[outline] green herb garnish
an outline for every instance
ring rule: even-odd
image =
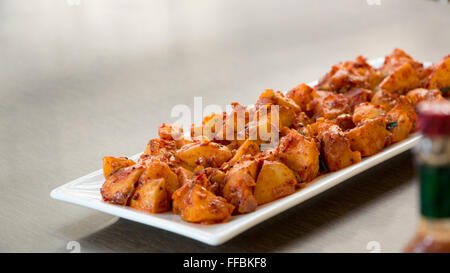
[[[450,90],[450,86],[448,87],[442,88],[439,90],[443,93],[449,92]]]
[[[392,121],[394,122],[391,122],[386,125],[386,129],[390,130],[396,127],[397,125],[398,127],[398,122],[396,121]]]
[[[321,153],[319,156],[319,172],[328,172],[329,170],[326,163],[324,156]]]
[[[304,136],[307,136],[307,134],[303,131],[299,129],[300,130],[297,130],[298,133]]]

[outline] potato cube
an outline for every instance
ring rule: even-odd
[[[151,213],[158,213],[165,212],[170,210],[170,206],[169,197],[166,189],[165,182],[165,178],[153,179],[146,178],[140,180],[136,190],[130,200],[129,206],[136,209]]]
[[[125,167],[114,173],[109,176],[102,186],[101,190],[101,194],[104,201],[115,204],[122,205],[126,205],[129,198],[133,193],[135,188],[136,183],[144,171],[144,167],[136,165],[136,166]]]
[[[224,197],[232,204],[234,205],[239,213],[247,213],[255,210],[257,205],[256,199],[253,195],[254,188],[259,165],[257,161],[251,160],[247,160],[235,165],[228,172],[224,180],[225,185],[222,192]]]
[[[104,177],[107,178],[113,173],[122,168],[134,165],[136,164],[134,161],[129,159],[125,157],[118,157],[120,158],[112,157],[103,157],[103,169]]]
[[[190,166],[194,168],[200,165],[206,167],[217,167],[221,166],[224,162],[228,161],[232,156],[231,151],[225,146],[224,146],[204,139],[184,146],[176,152],[176,156]]]
[[[356,125],[362,121],[375,118],[383,117],[387,114],[386,113],[384,106],[372,103],[371,103],[365,102],[367,103],[362,103],[355,107],[352,119],[354,124],[356,124]]]
[[[386,114],[387,127],[392,133],[392,143],[398,142],[406,138],[409,134],[411,132],[416,128],[416,114],[413,107],[408,103],[400,103],[390,111]]]
[[[170,197],[181,185],[179,184],[178,177],[170,168],[167,163],[154,161],[156,162],[146,162],[146,169],[141,178],[140,182],[148,180],[164,178],[165,180],[164,184]]]
[[[295,188],[297,181],[295,177],[294,172],[282,163],[275,161],[264,161],[263,165],[257,179],[254,194],[254,196],[258,204],[259,205],[267,203],[273,201],[277,199],[291,194],[295,192]]]
[[[308,138],[295,130],[290,130],[289,134],[282,138],[279,146],[277,149],[278,158],[291,169],[295,172],[296,177],[299,182],[309,182],[317,176],[319,169],[319,151],[313,138]]]
[[[412,89],[420,87],[421,83],[418,72],[414,69],[410,63],[406,63],[396,69],[380,83],[379,87],[389,92],[402,94]]]
[[[432,71],[428,79],[428,83],[427,87],[430,89],[442,89],[450,87],[450,55],[446,57],[440,62],[441,63],[436,64],[434,69],[432,69]]]
[[[235,154],[231,160],[230,161],[229,160],[230,164],[234,164],[245,155],[256,155],[260,150],[259,146],[257,142],[253,140],[247,139],[237,150]]]
[[[358,126],[352,129],[345,134],[351,143],[351,149],[355,151],[359,151],[361,154],[361,156],[370,156],[375,154],[381,151],[385,146],[389,144],[391,139],[392,135],[386,128],[386,124],[383,118],[376,118],[372,119],[367,119],[359,123]]]
[[[313,98],[313,95],[314,89],[304,83],[297,86],[291,90],[286,94],[287,97],[291,99],[304,111],[306,111],[307,105]]]
[[[336,171],[361,161],[361,153],[358,151],[352,151],[351,146],[350,140],[346,137],[344,133],[339,126],[329,122],[324,122],[318,125],[318,137],[321,143],[321,147],[322,151],[328,170],[332,171]]]
[[[173,212],[180,215],[182,219],[189,222],[207,224],[219,223],[228,221],[234,209],[234,206],[230,204],[223,198],[215,195],[202,186],[192,182],[186,184],[175,192],[172,197],[173,199]]]

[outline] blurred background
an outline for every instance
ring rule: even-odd
[[[171,107],[178,104],[193,105],[193,96],[202,96],[205,104],[254,103],[261,92],[268,87],[285,92],[299,83],[317,80],[336,62],[354,59],[358,55],[374,58],[389,54],[397,46],[421,61],[435,62],[450,53],[450,6],[442,1],[411,0],[279,1],[254,0],[248,1],[186,1],[166,0],[156,1],[94,0],[35,1],[1,0],[0,5],[0,204],[0,251],[66,251],[66,242],[73,240],[80,241],[84,251],[260,251],[342,251],[367,252],[366,243],[372,240],[381,241],[384,251],[398,251],[415,229],[415,189],[411,156],[407,153],[352,180],[348,184],[294,209],[247,232],[223,246],[215,248],[163,231],[50,199],[49,193],[55,187],[100,168],[102,156],[129,156],[144,150],[148,140],[156,136],[160,123],[174,121],[170,116]],[[373,185],[382,175],[397,182],[388,181]],[[275,229],[280,232],[260,240],[261,236]]]

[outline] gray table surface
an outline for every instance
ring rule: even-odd
[[[49,193],[55,187],[100,168],[102,155],[132,155],[142,151],[149,139],[157,136],[157,127],[163,122],[175,121],[170,115],[170,109],[177,104],[193,105],[193,96],[202,96],[205,104],[224,105],[233,101],[251,105],[263,89],[270,88],[285,91],[299,83],[315,80],[327,71],[336,62],[351,59],[360,54],[372,58],[386,55],[396,47],[403,48],[419,60],[435,62],[450,52],[450,5],[421,0],[393,1],[381,0],[379,5],[368,5],[377,1],[173,1],[100,1],[73,0],[63,1],[0,1],[0,252],[67,252],[66,246],[69,241],[78,241],[83,252],[369,252],[367,246],[370,241],[378,242],[383,252],[398,252],[414,232],[417,221],[417,190],[411,152],[406,152],[336,187],[249,230],[221,246],[213,247],[165,231],[51,199]]]

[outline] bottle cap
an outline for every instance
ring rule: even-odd
[[[418,125],[419,129],[424,135],[431,136],[446,136],[450,135],[450,102],[446,100],[441,100],[439,101],[426,101],[422,102],[417,105],[418,121]]]

